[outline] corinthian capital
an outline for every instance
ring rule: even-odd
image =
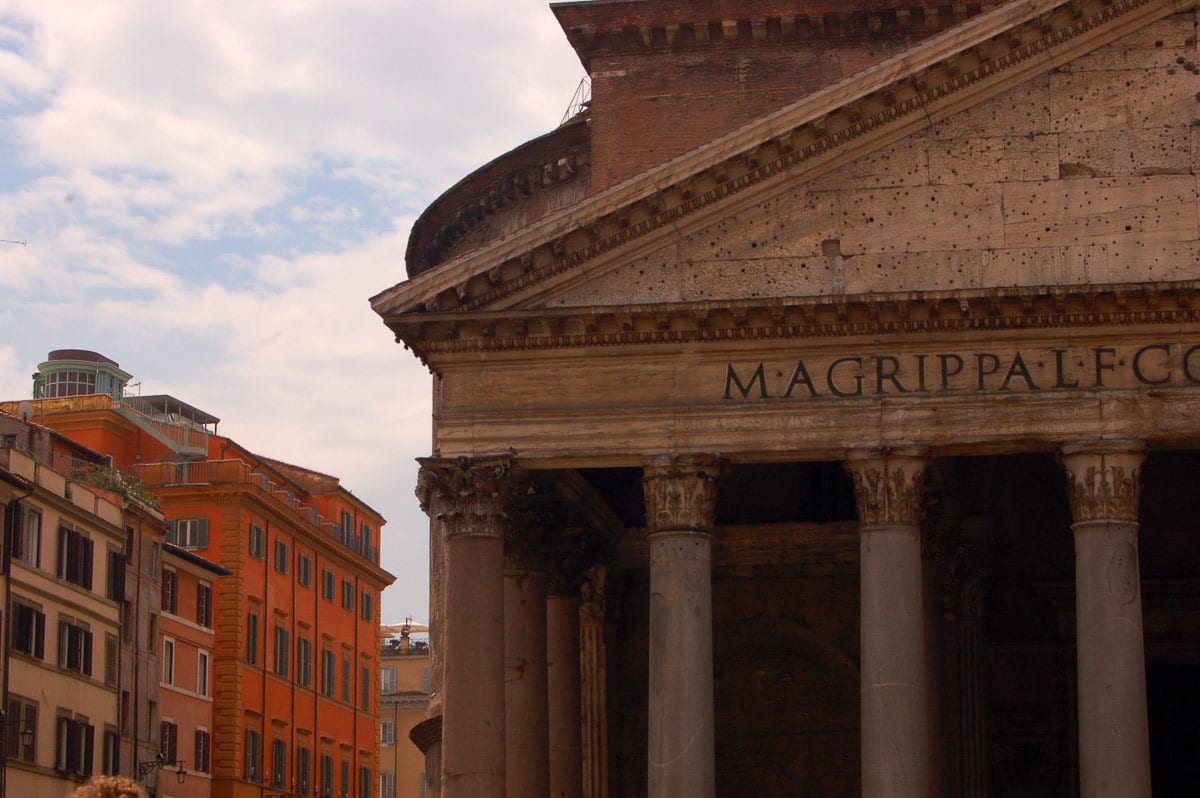
[[[1140,491],[1140,468],[1145,456],[1146,445],[1139,441],[1122,440],[1071,443],[1063,446],[1059,456],[1066,472],[1068,497],[1074,522],[1110,521],[1137,522]]]
[[[520,481],[512,468],[509,458],[492,458],[420,458],[417,495],[423,509],[432,518],[444,524],[446,538],[462,535],[501,537],[514,494],[520,490]]]
[[[856,502],[860,521],[863,525],[899,524],[916,526],[920,520],[924,475],[929,453],[923,448],[897,448],[874,450],[854,450],[848,453],[845,466],[855,485]]]
[[[651,532],[691,530],[709,532],[713,526],[716,492],[716,482],[723,468],[723,462],[713,455],[688,455],[684,456],[659,456],[647,459],[644,466],[644,489],[647,526]]]

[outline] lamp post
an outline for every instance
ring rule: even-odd
[[[177,768],[176,772],[177,782],[183,784],[186,778],[186,771],[183,760],[168,761],[164,753],[160,752],[151,760],[137,763],[138,780],[143,782],[153,771],[164,768]]]

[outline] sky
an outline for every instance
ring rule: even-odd
[[[403,257],[411,223],[430,202],[473,169],[559,124],[584,73],[544,0],[95,0],[0,0],[0,239],[19,243],[0,243],[0,399],[28,398],[37,365],[55,348],[91,349],[118,361],[143,394],[169,393],[222,419],[218,431],[261,454],[328,473],[387,518],[380,563],[397,578],[381,600],[384,623],[428,618],[428,524],[415,499],[416,459],[430,451],[430,377],[369,308],[369,297],[405,278]]]

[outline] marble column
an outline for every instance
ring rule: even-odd
[[[1141,466],[1146,445],[1135,441],[1076,442],[1062,447],[1061,460],[1066,472],[1076,556],[1076,631],[1079,720],[1080,794],[1084,798],[1149,798],[1151,791],[1142,615],[1138,549],[1138,511]]]
[[[547,634],[547,677],[549,752],[549,795],[553,798],[582,798],[582,739],[580,685],[580,645],[579,602],[580,580],[575,562],[568,563],[553,559],[546,606]]]
[[[580,659],[580,698],[583,798],[609,798],[607,699],[607,651],[605,639],[607,592],[606,585],[607,569],[600,564],[588,569],[581,584],[579,653]]]
[[[506,798],[546,798],[549,793],[549,750],[547,672],[547,576],[541,544],[544,538],[535,526],[511,527],[505,554],[504,589],[505,639]]]
[[[709,456],[667,456],[648,459],[643,472],[650,557],[648,798],[715,798],[714,718],[711,584],[712,532],[719,461]]]
[[[516,482],[506,458],[451,459],[429,458],[421,460],[421,494],[428,496],[431,518],[443,528],[445,573],[443,618],[444,632],[441,763],[441,795],[445,798],[505,798],[505,721],[504,532],[510,495]]]
[[[860,610],[862,793],[863,798],[926,798],[931,792],[925,621],[921,542],[919,522],[927,451],[915,447],[849,452],[846,467],[854,482],[860,525]]]

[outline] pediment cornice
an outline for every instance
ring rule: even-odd
[[[1034,77],[1156,19],[1194,7],[1195,0],[1020,0],[999,6],[860,73],[604,192],[515,234],[413,278],[373,297],[372,305],[401,339],[407,340],[411,314],[475,313],[533,302],[540,294],[567,286],[610,264],[651,252],[668,237],[697,229],[718,214],[729,214],[785,186],[813,178]]]
[[[820,296],[740,302],[703,302],[607,307],[580,307],[413,314],[395,320],[398,338],[435,372],[442,357],[464,354],[781,339],[813,341],[843,337],[917,334],[921,335],[1200,323],[1200,280],[1168,283],[1010,287],[971,292],[956,291]]]

